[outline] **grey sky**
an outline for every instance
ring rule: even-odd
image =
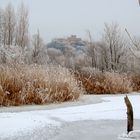
[[[35,33],[37,28],[39,28],[41,33],[41,34],[46,41],[49,41],[54,38],[59,37],[66,37],[72,34],[75,34],[79,36],[79,37],[86,38],[86,30],[89,29],[92,33],[94,37],[96,39],[100,37],[104,27],[104,22],[110,23],[115,22],[119,23],[122,28],[127,28],[132,34],[136,35],[140,35],[140,8],[138,5],[138,0],[0,0],[0,6],[3,7],[8,3],[11,2],[14,6],[18,7],[19,5],[22,1],[28,6],[30,13],[30,27],[31,33]]]

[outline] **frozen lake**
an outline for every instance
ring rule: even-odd
[[[86,95],[88,96],[84,96],[77,102],[64,103],[60,104],[44,106],[29,106],[19,107],[1,108],[0,111],[0,140],[39,140],[37,139],[44,140],[94,140],[92,139],[99,140],[117,140],[119,136],[126,132],[126,107],[124,103],[124,95],[119,95],[113,96],[115,95],[101,96],[90,96]],[[134,125],[134,130],[140,130],[140,111],[139,113],[140,105],[140,94],[133,94],[129,96],[134,108],[135,127]]]

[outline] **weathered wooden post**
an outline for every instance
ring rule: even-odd
[[[127,133],[130,133],[128,132],[133,131],[133,108],[131,103],[127,95],[126,96],[125,98],[124,98],[126,106],[127,106]]]

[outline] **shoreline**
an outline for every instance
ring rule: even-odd
[[[49,110],[63,108],[69,107],[80,106],[94,104],[96,104],[104,102],[104,97],[113,97],[129,95],[131,96],[132,95],[140,95],[140,93],[139,93],[134,92],[134,93],[118,94],[107,94],[99,95],[95,94],[89,95],[83,95],[76,101],[65,102],[59,103],[46,104],[42,105],[30,105],[14,106],[4,107],[0,107],[0,113],[6,113],[23,112],[30,111],[45,110]]]

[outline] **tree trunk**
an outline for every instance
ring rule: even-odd
[[[127,107],[127,133],[130,133],[128,132],[133,131],[133,108],[131,103],[127,95],[124,99],[125,101],[125,103]]]

